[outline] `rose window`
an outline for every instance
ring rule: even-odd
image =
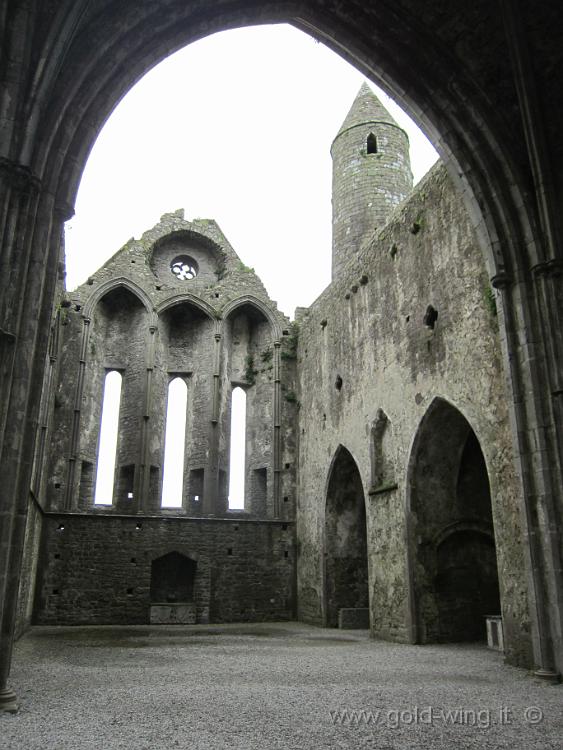
[[[197,275],[198,271],[198,266],[195,260],[188,256],[178,256],[171,262],[170,269],[172,274],[180,281],[186,281],[194,279]]]

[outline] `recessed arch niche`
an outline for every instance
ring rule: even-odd
[[[490,488],[486,464],[477,436],[468,421],[458,409],[443,399],[437,398],[432,403],[420,424],[413,446],[408,471],[408,539],[411,570],[414,640],[424,643],[486,640],[485,615],[500,615],[500,600]]]
[[[336,628],[339,624],[339,616],[342,609],[368,610],[369,602],[368,565],[367,544],[366,511],[363,486],[358,467],[351,453],[343,446],[339,446],[332,461],[326,492],[324,531],[324,570],[325,626]]]

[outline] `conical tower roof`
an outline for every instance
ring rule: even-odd
[[[365,81],[360,88],[356,97],[347,115],[338,132],[336,139],[343,132],[355,126],[371,122],[384,123],[390,124],[399,127],[395,120],[383,105],[375,94]]]

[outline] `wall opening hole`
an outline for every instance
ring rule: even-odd
[[[233,552],[233,548],[228,548],[227,550],[227,554],[230,556],[232,556]]]
[[[339,391],[342,389],[343,383],[342,377],[339,375],[337,375],[335,382],[335,388]]]
[[[374,133],[369,133],[366,140],[366,148],[367,154],[377,154],[377,139]]]
[[[423,320],[424,325],[433,330],[438,317],[438,312],[432,305],[428,305]]]

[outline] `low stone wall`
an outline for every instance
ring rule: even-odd
[[[194,591],[198,622],[270,621],[293,619],[295,612],[294,557],[294,527],[290,522],[254,521],[241,518],[227,519],[161,518],[155,517],[70,514],[47,514],[44,519],[44,530],[34,620],[38,624],[148,624],[150,611],[151,562],[171,552],[177,552],[197,562]]]

